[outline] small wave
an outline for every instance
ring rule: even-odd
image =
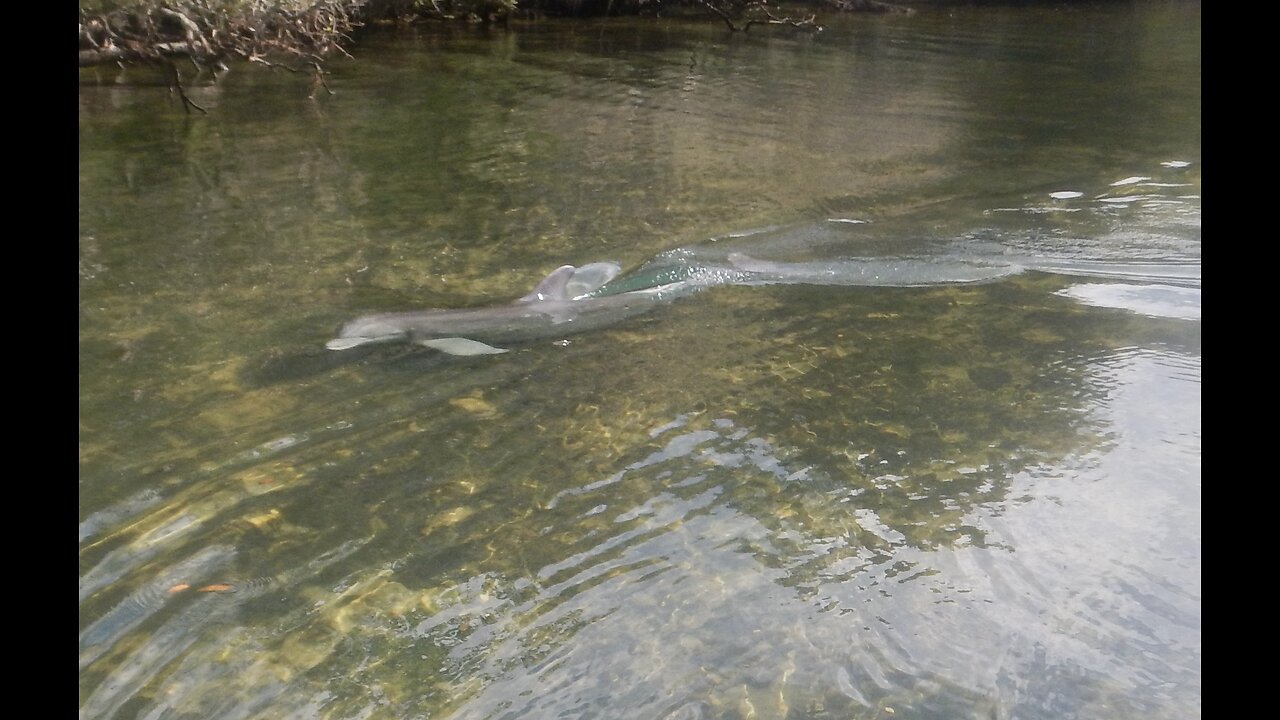
[[[209,580],[212,572],[227,565],[236,555],[234,548],[223,544],[204,548],[195,554],[161,571],[152,579],[86,628],[80,635],[80,670],[109,649],[114,643],[185,591]]]
[[[1200,289],[1168,285],[1153,284],[1147,285],[1089,283],[1074,285],[1057,293],[1087,305],[1121,309],[1150,317],[1201,320],[1202,304]]]

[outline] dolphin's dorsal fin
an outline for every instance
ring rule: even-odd
[[[565,288],[573,277],[578,269],[571,265],[564,265],[559,267],[547,276],[528,294],[516,301],[522,303],[536,302],[547,300],[564,300],[571,296],[566,295]]]
[[[571,299],[581,297],[597,290],[618,275],[621,270],[621,266],[614,262],[605,261],[591,263],[575,269],[571,278],[565,285],[564,290],[566,296]]]

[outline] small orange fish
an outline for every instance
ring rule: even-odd
[[[180,583],[168,588],[167,592],[170,594],[175,594],[186,590],[190,588],[190,585],[186,583]]]
[[[217,583],[205,586],[198,589],[198,592],[225,592],[233,589],[233,585],[225,583]]]

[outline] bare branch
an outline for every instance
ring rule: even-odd
[[[812,32],[821,32],[824,28],[816,22],[816,14],[802,19],[794,19],[790,17],[780,17],[773,14],[769,7],[769,0],[698,0],[696,1],[723,21],[731,32],[746,32],[754,25],[784,25]]]
[[[194,108],[204,114],[208,114],[207,110],[194,102],[187,95],[181,83],[180,73],[176,64],[169,61],[168,66],[171,72],[171,88],[176,91],[183,103],[184,112],[190,113],[190,108]]]
[[[312,61],[310,64],[314,71],[314,77],[311,91],[307,99],[314,100],[317,91],[321,86],[330,95],[334,94],[327,84],[324,78],[325,72],[318,61]]]
[[[765,20],[754,18],[747,21],[744,27],[744,31],[748,31],[753,24],[770,25],[785,25],[816,33],[823,31],[824,27],[816,23],[816,15],[811,15],[807,18],[796,20],[789,17],[777,17],[767,8],[766,3],[762,1],[759,6],[761,11],[765,16]]]
[[[209,44],[200,30],[198,25],[185,15],[169,8],[160,8],[159,12],[163,16],[175,21],[183,28],[185,38],[190,45],[199,47],[205,52],[209,52]]]
[[[725,22],[731,32],[736,32],[744,29],[738,27],[734,22],[731,16],[724,10],[714,3],[709,0],[698,0],[702,5]]]

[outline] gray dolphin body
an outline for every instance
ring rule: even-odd
[[[508,343],[555,337],[601,329],[654,308],[661,303],[708,287],[727,284],[748,285],[794,284],[908,287],[989,281],[1022,270],[1006,263],[975,262],[969,259],[877,258],[800,263],[762,261],[739,252],[701,258],[684,249],[664,254],[614,283],[621,266],[608,261],[579,266],[560,266],[537,285],[532,292],[510,304],[480,308],[389,313],[362,316],[344,324],[337,337],[325,345],[331,350],[343,350],[374,343],[409,342],[456,355],[496,354],[507,351],[489,343]]]
[[[343,325],[337,337],[326,344],[329,350],[343,350],[374,343],[409,342],[456,355],[497,354],[507,350],[490,344],[515,342],[573,334],[602,328],[647,311],[689,285],[683,281],[643,289],[596,297],[590,296],[620,272],[620,266],[609,261],[577,267],[567,265],[559,267],[538,284],[532,292],[511,304],[480,308],[389,313],[362,316]]]

